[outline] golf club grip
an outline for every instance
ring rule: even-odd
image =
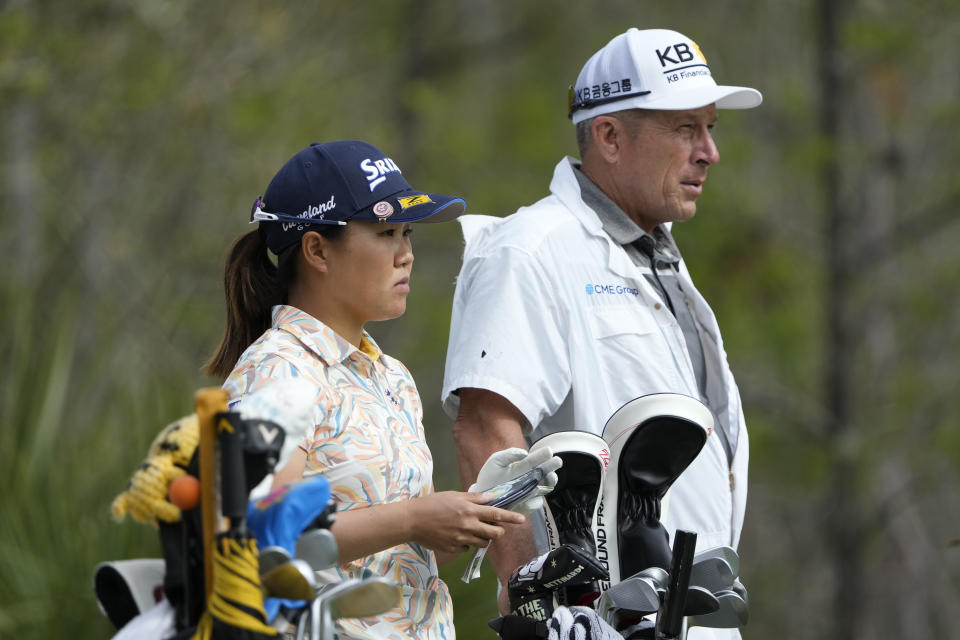
[[[243,427],[242,418],[238,412],[223,412],[216,415],[221,461],[221,507],[223,516],[230,520],[230,531],[235,531],[243,522],[247,504],[245,473],[243,457],[243,436],[241,431]]]
[[[696,547],[697,534],[689,531],[677,530],[674,537],[670,575],[667,598],[660,623],[660,637],[667,639],[678,638],[681,634],[686,597],[689,586],[691,569]]]

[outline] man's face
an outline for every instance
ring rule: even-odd
[[[648,233],[660,223],[691,219],[696,211],[696,200],[701,194],[709,166],[719,161],[719,153],[710,133],[717,120],[716,106],[709,105],[698,109],[678,111],[665,111],[625,112],[614,115],[625,124],[628,132],[621,146],[621,155],[617,163],[615,179],[618,205]]]

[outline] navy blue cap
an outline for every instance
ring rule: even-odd
[[[294,155],[277,173],[271,181],[263,198],[258,198],[251,213],[251,223],[258,221],[271,251],[278,255],[313,227],[324,225],[343,225],[352,220],[395,222],[443,222],[455,219],[465,211],[466,203],[462,198],[413,190],[405,180],[397,163],[371,144],[356,139],[323,143],[314,143]]]

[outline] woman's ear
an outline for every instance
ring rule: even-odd
[[[328,266],[329,248],[330,244],[328,239],[316,232],[307,231],[301,239],[300,253],[308,268],[321,272],[327,272]]]

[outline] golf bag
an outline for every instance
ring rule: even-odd
[[[149,565],[155,567],[162,563],[162,594],[171,605],[177,637],[187,637],[195,631],[205,609],[211,606],[206,597],[205,557],[200,505],[181,510],[171,503],[166,493],[172,480],[184,475],[199,477],[199,421],[196,413],[166,426],[154,441],[144,462],[138,466],[125,491],[115,499],[112,509],[117,520],[128,514],[135,519],[158,527],[163,557]],[[246,508],[246,494],[275,467],[284,439],[283,428],[264,420],[243,420],[237,414],[219,413],[225,419],[230,416],[230,429],[237,437],[239,467],[244,473],[231,475],[240,483],[236,490]],[[99,565],[95,577],[95,587],[101,608],[119,629],[140,613],[149,602],[140,592],[148,587],[155,602],[161,594],[154,587],[155,577],[142,585],[142,572],[138,573],[135,582],[128,582],[133,574],[119,571],[119,563]],[[256,545],[250,537],[249,544],[245,541],[221,541],[211,562],[215,568],[220,563],[244,563],[244,576],[253,565],[252,576],[256,575]],[[258,587],[253,597],[262,606]],[[239,570],[234,567],[225,570],[239,575]]]

